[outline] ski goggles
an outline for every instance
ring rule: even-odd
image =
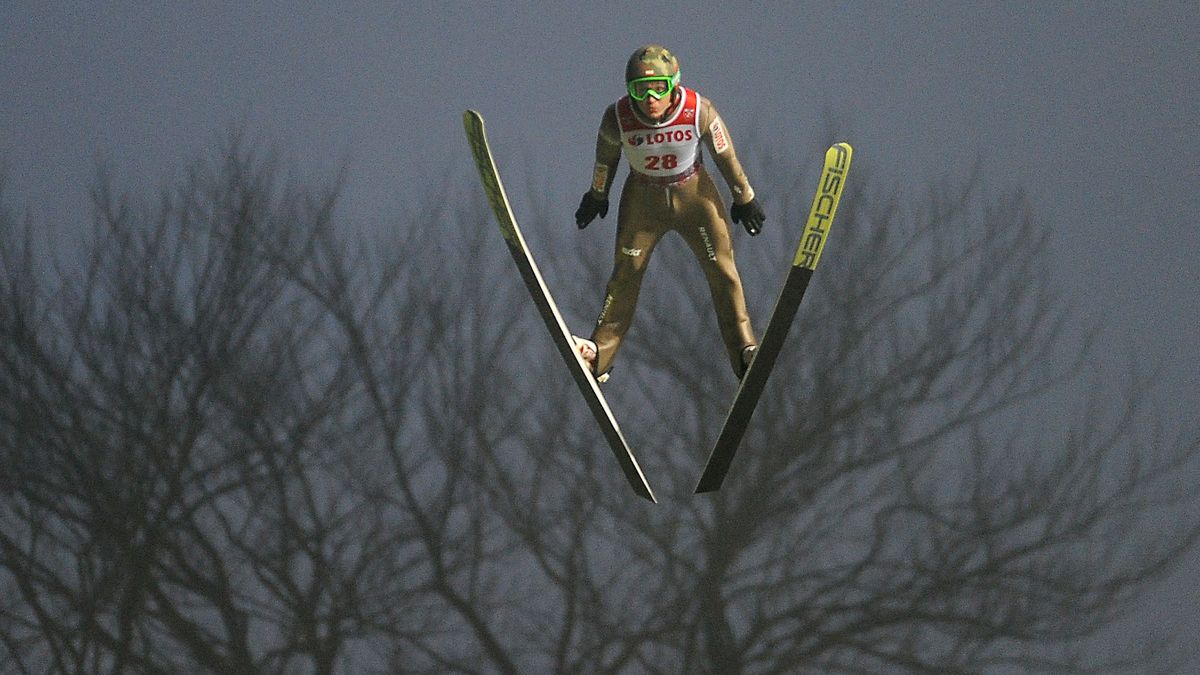
[[[636,101],[642,101],[651,96],[658,100],[670,96],[679,81],[679,73],[672,76],[652,76],[639,78],[632,80],[627,83],[628,92],[631,98]]]

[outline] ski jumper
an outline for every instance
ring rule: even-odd
[[[619,200],[614,266],[592,338],[598,349],[595,373],[606,373],[612,364],[633,318],[645,269],[656,245],[669,230],[680,234],[701,265],[710,290],[722,338],[735,374],[743,372],[742,349],[757,344],[746,306],[741,281],[734,262],[730,222],[716,185],[703,164],[700,143],[704,144],[731,191],[735,202],[746,203],[754,196],[735,153],[728,131],[713,105],[695,91],[679,86],[675,103],[662,122],[654,123],[643,116],[628,95],[606,108],[599,129],[592,189],[594,196],[607,197],[623,149],[631,167]]]

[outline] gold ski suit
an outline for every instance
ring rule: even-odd
[[[736,203],[750,202],[754,195],[737,157],[728,133],[714,105],[694,91],[680,86],[678,101],[659,125],[648,121],[627,96],[606,108],[598,133],[592,195],[606,198],[624,147],[631,169],[624,183],[618,209],[614,266],[592,338],[598,349],[595,373],[608,372],[634,316],[643,275],[655,246],[669,230],[680,234],[702,267],[709,287],[723,341],[735,374],[743,373],[742,350],[757,343],[747,310],[741,281],[734,260],[730,222],[717,187],[702,162],[701,140],[730,189]]]

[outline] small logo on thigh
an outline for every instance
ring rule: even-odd
[[[638,248],[634,248],[622,247],[622,253],[628,256],[633,257],[638,257],[642,255],[643,249]]]
[[[707,254],[708,259],[715,262],[717,260],[714,248],[709,235],[705,227],[701,226],[698,229]]]
[[[602,325],[609,311],[614,300],[613,295],[607,294],[596,322],[597,326]]]

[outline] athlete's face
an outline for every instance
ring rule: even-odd
[[[649,118],[656,121],[662,119],[670,108],[674,99],[674,95],[667,95],[660,99],[653,96],[648,96],[644,99],[640,101],[636,101],[640,111]],[[660,85],[662,90],[666,89],[665,83],[658,82],[652,84]]]

